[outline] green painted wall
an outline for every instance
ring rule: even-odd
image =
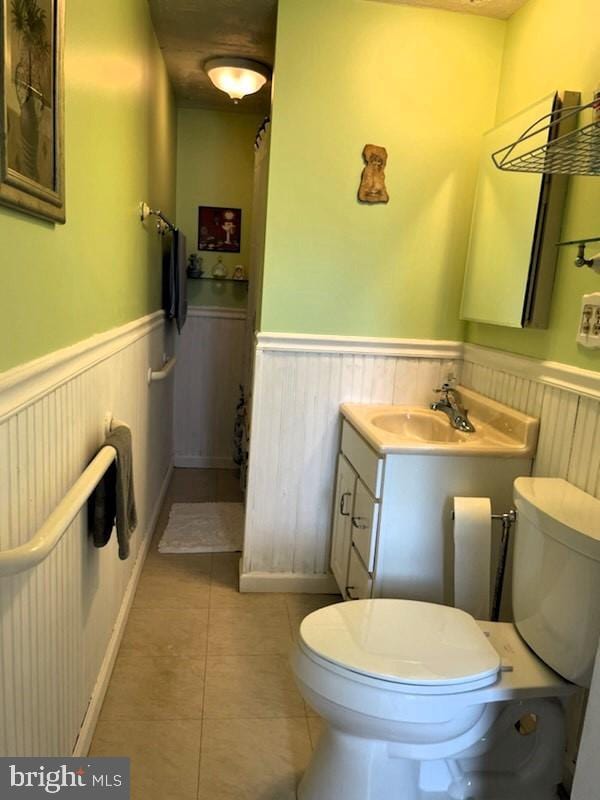
[[[240,254],[200,252],[206,273],[210,273],[220,254],[230,275],[235,265],[242,264],[248,273],[249,266],[254,156],[254,139],[263,117],[249,114],[221,112],[191,109],[179,109],[178,116],[177,223],[187,236],[188,253],[197,251],[198,217],[198,205],[242,207],[242,235]],[[188,280],[188,299],[190,304],[227,307],[245,307],[247,302],[247,285],[203,280]]]
[[[395,337],[462,338],[464,330],[458,312],[481,134],[494,123],[505,27],[502,21],[440,11],[359,0],[280,0],[278,22],[262,324],[262,330]],[[362,168],[361,151],[366,142],[386,146],[389,155],[387,183],[391,199],[387,206],[362,206],[355,200]]]
[[[600,35],[597,0],[531,0],[508,22],[505,54],[501,80],[498,107],[498,123],[556,89],[580,90],[586,103],[591,99],[600,79]],[[592,369],[600,369],[600,352],[582,348],[575,342],[582,294],[600,290],[600,277],[589,270],[578,270],[572,265],[577,252],[572,247],[560,252],[549,328],[543,331],[515,330],[480,324],[468,324],[467,337],[470,342]],[[600,178],[596,177],[571,177],[562,238],[568,240],[583,236],[600,236]]]
[[[160,307],[161,282],[159,240],[152,227],[145,230],[138,218],[138,203],[144,199],[172,214],[175,210],[175,115],[171,90],[151,24],[146,0],[104,0],[96,4],[85,0],[67,0],[66,7],[65,92],[67,224],[54,226],[0,206],[1,275],[0,312],[0,371],[144,315]]]

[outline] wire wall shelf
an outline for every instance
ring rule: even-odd
[[[600,175],[600,93],[589,103],[555,110],[541,118],[527,129],[516,141],[492,154],[492,159],[500,170],[517,172],[589,176]],[[565,126],[574,125],[577,117],[582,111],[589,120],[590,112],[593,120],[579,128],[563,133]],[[535,145],[542,137],[546,143]]]

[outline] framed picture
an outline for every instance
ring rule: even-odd
[[[238,208],[226,207],[210,207],[200,206],[198,210],[198,250],[203,251],[227,252],[240,253],[242,211]]]
[[[65,221],[63,126],[63,54],[64,0],[0,0],[0,203],[57,223]]]

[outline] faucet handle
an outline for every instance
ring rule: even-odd
[[[441,387],[433,390],[436,393],[440,394],[444,394],[451,390],[455,388],[457,381],[456,376],[452,373],[448,373],[446,380]]]

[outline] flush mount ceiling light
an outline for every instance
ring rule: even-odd
[[[205,63],[204,68],[208,76],[215,87],[229,95],[236,103],[244,96],[258,92],[271,76],[269,68],[258,62],[243,58],[235,58],[222,57],[210,59]]]

